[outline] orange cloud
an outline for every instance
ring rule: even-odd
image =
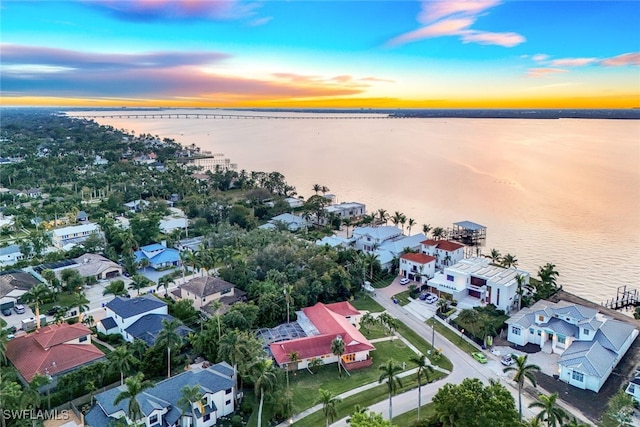
[[[531,77],[541,77],[553,74],[562,73],[564,73],[568,71],[563,69],[545,68],[533,68],[528,70],[527,75]]]
[[[636,65],[636,66],[640,65],[640,52],[632,52],[634,53],[629,53],[616,56],[611,58],[605,59],[600,61],[600,64],[607,66],[619,66]]]
[[[549,65],[555,67],[576,67],[588,65],[597,62],[597,58],[565,58],[563,59],[558,59],[549,61]]]
[[[505,47],[512,47],[520,44],[526,41],[524,37],[516,33],[511,32],[505,33],[499,33],[476,31],[471,30],[462,33],[461,36],[462,40],[466,43],[474,42],[475,43],[487,45],[497,45]]]

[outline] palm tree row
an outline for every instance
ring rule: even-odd
[[[486,258],[490,258],[492,263],[501,266],[505,268],[517,267],[518,263],[517,258],[513,255],[508,253],[503,256],[498,249],[493,248],[488,255],[484,255]]]

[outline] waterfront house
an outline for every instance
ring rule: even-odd
[[[436,268],[440,270],[451,265],[453,265],[464,259],[465,253],[464,248],[466,247],[462,244],[446,240],[433,240],[425,240],[421,242],[421,251],[422,253],[436,258]]]
[[[86,240],[90,235],[99,234],[100,230],[99,225],[95,223],[87,223],[79,225],[63,227],[63,228],[53,230],[52,235],[52,243],[55,248],[67,251],[80,244]]]
[[[385,242],[394,239],[400,238],[403,234],[401,229],[393,226],[381,226],[377,227],[368,226],[364,227],[357,227],[353,229],[352,238],[356,249],[366,252],[372,252],[380,247]]]
[[[246,294],[243,290],[238,289],[232,284],[216,277],[208,276],[194,278],[183,284],[178,286],[178,288],[170,293],[175,300],[188,299],[192,301],[195,308],[210,316],[216,313],[210,304],[214,301],[218,301],[222,303],[221,313],[226,311],[232,305],[238,302],[246,300]]]
[[[289,213],[283,213],[272,218],[265,224],[258,228],[265,229],[277,229],[279,225],[293,232],[304,229],[309,226],[309,222],[301,216],[296,215]]]
[[[6,347],[6,356],[16,368],[20,375],[25,381],[30,383],[36,374],[56,378],[56,377],[103,358],[105,354],[91,343],[91,331],[85,325],[78,323],[71,325],[63,323],[41,327],[40,331],[17,337],[7,342]]]
[[[297,317],[295,328],[300,336],[282,340],[278,339],[269,342],[270,352],[280,367],[290,370],[307,369],[314,359],[320,360],[324,364],[339,362],[348,370],[371,366],[370,352],[376,349],[362,334],[358,329],[361,313],[348,302],[340,302],[331,304],[318,303],[311,307],[306,307],[296,313]],[[339,358],[331,352],[331,344],[334,339],[341,339],[344,343],[344,354]],[[296,352],[300,360],[292,364],[289,356],[292,352]],[[266,336],[273,337],[273,333],[267,333]]]
[[[149,263],[149,266],[156,270],[180,266],[181,262],[179,251],[175,249],[166,247],[166,242],[162,241],[161,243],[156,243],[140,247],[140,249],[134,252],[135,260],[138,264],[142,259],[147,259]]]
[[[400,255],[400,264],[399,265],[400,274],[408,279],[417,281],[421,284],[426,284],[430,278],[434,277],[436,262],[436,258],[422,253],[408,253]]]
[[[292,197],[288,197],[284,199],[286,200],[285,201],[292,209],[299,208],[303,207],[304,203],[302,199]]]
[[[445,267],[442,272],[438,272],[427,282],[430,291],[439,294],[448,294],[455,300],[460,301],[464,300],[472,305],[494,304],[498,309],[508,312],[517,305],[517,283],[516,276],[523,276],[525,285],[529,283],[529,273],[524,271],[513,268],[508,269],[490,264],[490,259],[474,257],[464,259],[449,267]]]
[[[163,328],[163,320],[169,321],[174,319],[168,312],[167,303],[151,295],[146,295],[135,298],[116,297],[105,305],[105,317],[97,323],[97,331],[106,334],[119,334],[128,342],[132,342],[136,339],[140,339],[149,345],[153,345],[158,334]],[[181,326],[175,331],[185,338],[191,330],[185,326]]]
[[[563,301],[556,303],[540,300],[532,306],[521,310],[506,321],[508,328],[507,341],[519,345],[533,344],[540,345],[541,352],[559,354],[558,368],[559,379],[575,387],[598,392],[627,351],[639,333],[632,324],[609,318],[595,309]]]
[[[341,219],[355,219],[360,218],[366,214],[366,205],[362,203],[356,202],[345,202],[337,204],[332,204],[323,208],[329,217],[331,214],[335,215]],[[323,219],[326,224],[326,215]]]
[[[113,405],[117,395],[126,390],[126,385],[122,385],[112,389],[99,393],[95,396],[96,404],[85,417],[85,424],[90,427],[101,427],[113,424],[117,420],[123,420],[127,424],[134,424],[146,426],[176,426],[208,427],[216,425],[220,417],[229,415],[234,412],[234,395],[235,381],[233,368],[225,362],[210,365],[206,362],[190,366],[186,371],[159,382],[154,386],[142,392],[136,397],[142,413],[142,418],[138,420],[132,420],[127,417],[129,403],[129,399],[122,400],[118,405]],[[198,386],[203,398],[197,402],[193,402],[185,412],[179,403],[182,396],[182,389],[186,386],[191,387]]]

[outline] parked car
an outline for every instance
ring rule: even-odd
[[[507,354],[501,358],[501,363],[506,366],[510,366],[516,363],[515,356],[514,354]]]
[[[472,355],[473,358],[479,362],[483,364],[487,363],[488,361],[487,357],[482,353],[480,352],[473,352]]]
[[[9,308],[7,308],[2,310],[2,314],[5,316],[10,316],[11,314],[11,309]]]
[[[14,306],[14,311],[18,314],[23,314],[25,313],[25,309],[23,305],[21,304],[17,304],[19,305]]]
[[[439,299],[436,295],[432,294],[428,294],[426,297],[425,301],[430,304],[434,303]]]
[[[409,283],[409,279],[404,277],[401,279],[400,280],[400,284],[403,285],[407,285]]]
[[[429,295],[428,293],[422,293],[419,295],[419,299],[423,301],[425,301]]]
[[[62,308],[59,306],[53,306],[53,307],[49,309],[46,313],[47,316],[53,316]]]

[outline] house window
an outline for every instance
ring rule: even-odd
[[[230,388],[226,390],[225,393],[226,394],[230,394],[232,391],[232,389]]]
[[[635,385],[632,383],[630,383],[628,387],[628,392],[631,394],[635,394]]]
[[[88,338],[86,337],[88,336],[83,336],[79,338],[79,342],[86,342]]]
[[[206,422],[210,420],[211,416],[210,414],[205,414],[203,418],[203,421]]]
[[[537,333],[538,336],[541,336],[541,330],[538,330]]]
[[[563,344],[565,343],[566,339],[566,337],[564,336],[559,335],[557,336],[558,342],[558,343]]]
[[[156,413],[149,418],[149,424],[152,425],[157,423],[158,421],[158,416]]]
[[[231,404],[231,400],[230,399],[226,401],[225,404],[226,405],[230,405]]]
[[[588,329],[584,329],[583,331],[585,336],[588,336],[590,332]]]
[[[512,326],[511,330],[512,334],[517,335],[521,335],[521,331],[520,328],[518,328],[514,326]]]
[[[544,320],[544,316],[543,315],[539,315],[538,317],[538,321],[541,322],[545,321]]]
[[[575,371],[573,371],[572,374],[572,379],[578,382],[584,382],[584,377],[583,373]]]
[[[534,332],[534,328],[530,328],[529,331],[530,334],[533,334]]]
[[[447,275],[447,281],[454,281],[454,276],[452,275]]]

